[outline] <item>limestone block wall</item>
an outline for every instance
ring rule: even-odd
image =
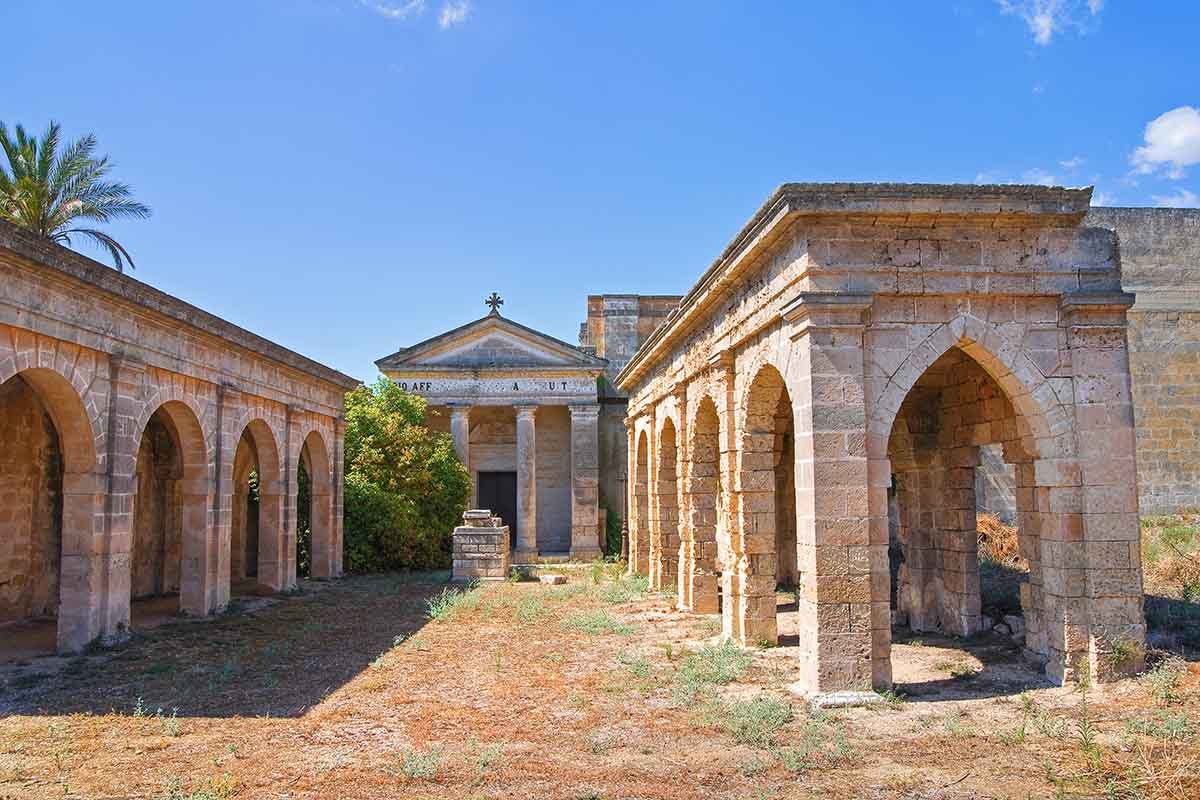
[[[614,385],[615,378],[643,342],[666,321],[681,299],[680,295],[631,295],[605,294],[587,296],[587,319],[580,325],[579,342],[580,346],[609,361],[600,386],[599,399],[602,406],[599,423],[600,473],[600,503],[619,518],[624,515],[622,477],[628,482],[627,466],[628,456],[627,437],[623,422],[626,412],[626,395]]]
[[[1129,314],[1129,344],[1138,445],[1139,504],[1142,514],[1169,514],[1200,506],[1200,209],[1092,208],[1085,223],[1113,230],[1117,234],[1122,262],[1122,286],[1138,296]]]

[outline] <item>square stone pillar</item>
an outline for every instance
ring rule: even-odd
[[[599,475],[598,432],[599,404],[570,405],[571,426],[571,558],[577,560],[592,560],[601,556],[598,525],[599,517]]]
[[[786,378],[794,404],[796,431],[797,538],[801,584],[798,601],[802,677],[794,689],[805,694],[862,693],[891,686],[890,651],[890,577],[888,557],[887,482],[882,475],[868,482],[866,413],[864,395],[864,312],[873,300],[870,296],[803,293],[782,310],[794,344],[792,372]]]
[[[1087,578],[1081,584],[1083,609],[1073,597],[1064,598],[1058,621],[1064,624],[1064,640],[1050,646],[1064,650],[1065,678],[1085,666],[1097,681],[1136,673],[1144,667],[1145,622],[1143,605],[1135,432],[1126,330],[1126,313],[1134,298],[1129,294],[1119,292],[1065,295],[1060,308],[1067,326],[1074,385],[1075,419],[1081,488],[1079,524],[1065,528],[1069,535],[1058,546],[1074,550],[1073,566],[1082,567]],[[1112,654],[1132,644],[1133,656],[1122,663],[1113,662]],[[1047,668],[1051,673],[1057,666],[1053,658]],[[1087,637],[1080,637],[1086,624]]]
[[[532,405],[515,406],[517,435],[516,452],[517,480],[517,543],[515,561],[526,562],[535,560],[538,554],[537,535],[536,458],[536,427],[535,420],[537,407]]]
[[[137,484],[137,457],[142,431],[137,429],[145,405],[144,394],[145,366],[138,360],[113,355],[110,359],[110,390],[108,416],[108,491],[105,506],[105,537],[96,553],[105,577],[102,599],[101,625],[104,638],[111,641],[129,630],[131,621],[131,565],[134,509]],[[183,587],[188,576],[201,567],[203,554],[190,553],[184,550],[181,580],[181,609],[192,611],[184,603],[189,599]],[[64,567],[63,587],[68,586],[67,571]],[[189,556],[198,561],[189,565]],[[203,609],[196,609],[196,613],[204,614]]]
[[[469,420],[471,407],[466,405],[455,405],[450,407],[451,417],[451,433],[455,451],[470,475],[471,481],[469,505],[474,507],[476,499],[476,483],[474,474],[471,470],[470,453],[470,427]]]
[[[332,567],[332,577],[341,577],[344,572],[344,452],[345,420],[343,415],[335,418],[334,429],[333,483],[333,504],[331,525]]]
[[[636,538],[637,532],[632,517],[636,503],[636,498],[634,494],[636,455],[636,449],[635,427],[633,419],[627,416],[622,420],[627,432],[626,465],[624,488],[625,492],[622,525],[624,531],[623,554],[627,560],[627,574],[631,575],[637,573]]]

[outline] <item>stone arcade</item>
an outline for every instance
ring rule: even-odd
[[[342,573],[342,458],[344,393],[358,382],[75,253],[0,222],[0,590],[0,623],[56,618],[57,649],[74,652],[97,638],[114,638],[138,624],[137,598],[178,595],[178,611],[204,616],[223,608],[237,589],[281,591],[295,586],[297,578],[296,520],[301,469],[308,475],[312,540],[311,576],[331,578]],[[252,504],[248,487],[251,473],[258,473],[258,499]]]
[[[861,184],[790,184],[773,195],[684,298],[677,312],[641,347],[616,380],[628,393],[630,569],[648,574],[657,589],[676,588],[682,609],[722,613],[724,633],[744,645],[776,640],[776,583],[797,584],[803,693],[863,692],[891,686],[890,642],[893,605],[916,628],[971,635],[981,624],[975,528],[975,472],[983,445],[998,445],[1015,472],[1020,549],[1032,567],[1021,597],[1027,627],[1026,650],[1058,682],[1085,668],[1102,679],[1140,666],[1103,657],[1118,643],[1144,643],[1134,433],[1125,317],[1134,297],[1122,291],[1116,234],[1083,224],[1092,191],[1042,187]],[[889,563],[889,543],[902,555],[895,567]]]
[[[512,531],[515,562],[525,563],[547,555],[565,555],[585,561],[600,556],[602,531],[598,513],[599,472],[597,380],[604,370],[605,361],[568,344],[509,320],[499,313],[500,300],[495,294],[487,301],[493,310],[482,318],[376,361],[380,370],[406,390],[423,396],[430,402],[429,427],[451,432],[457,452],[471,473],[473,484],[472,506],[493,511]]]

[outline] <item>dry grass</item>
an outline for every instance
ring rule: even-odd
[[[609,577],[552,589],[533,583],[489,585],[456,602],[455,611],[431,621],[429,604],[444,588],[429,577],[353,578],[250,614],[164,628],[117,651],[87,657],[52,675],[0,689],[0,797],[271,798],[722,798],[924,798],[1104,796],[1178,800],[1200,796],[1200,710],[1198,665],[1176,662],[1159,676],[1092,689],[1086,701],[1071,689],[1047,687],[1023,668],[1009,643],[897,644],[892,661],[909,699],[874,708],[815,715],[785,689],[800,673],[795,647],[732,653],[715,645],[710,618],[673,613],[661,596],[621,590],[618,603]],[[985,669],[974,681],[912,676],[917,660],[948,658],[981,658]],[[993,679],[996,658],[1005,662],[1006,682]],[[575,626],[572,621],[604,618],[605,624]]]
[[[1023,571],[1029,571],[1028,562],[1019,554],[1018,541],[1018,528],[1003,523],[996,515],[985,513],[977,513],[977,528],[980,558],[989,560],[999,565]]]

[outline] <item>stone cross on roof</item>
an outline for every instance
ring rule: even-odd
[[[499,307],[505,303],[502,299],[496,292],[492,292],[490,296],[484,300],[485,304],[491,307],[491,315],[499,315]]]

